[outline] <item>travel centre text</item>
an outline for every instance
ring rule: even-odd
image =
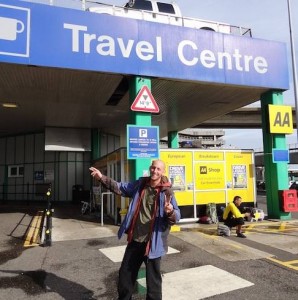
[[[88,54],[95,50],[100,56],[106,56],[115,57],[118,52],[124,58],[129,58],[134,52],[140,60],[147,61],[155,60],[158,62],[163,62],[162,39],[160,36],[155,37],[155,44],[144,40],[136,41],[132,39],[126,39],[119,37],[115,38],[108,35],[97,35],[93,33],[88,33],[88,27],[74,24],[64,23],[64,29],[70,30],[72,42],[72,52],[81,52]],[[239,49],[234,49],[232,53],[224,52],[215,52],[209,49],[199,50],[198,46],[194,41],[188,40],[183,40],[178,43],[177,54],[180,61],[187,66],[194,66],[200,64],[204,67],[212,69],[216,67],[220,69],[243,71],[246,72],[254,71],[260,74],[265,74],[268,70],[268,63],[263,56],[242,55]]]

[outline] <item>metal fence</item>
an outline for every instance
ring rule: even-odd
[[[2,184],[2,185],[0,189],[0,200],[19,201],[46,201],[47,199],[47,194],[46,194],[51,184],[47,183],[40,183],[32,184],[26,183],[28,184]]]

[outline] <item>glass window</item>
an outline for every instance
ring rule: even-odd
[[[152,4],[150,1],[136,1],[133,7],[133,9],[145,10],[149,11],[153,11]]]
[[[175,12],[174,8],[172,4],[157,2],[157,4],[159,12],[170,14],[175,14]]]
[[[21,166],[15,165],[13,166],[8,166],[8,177],[23,177],[24,175],[24,166]]]
[[[17,176],[17,167],[11,167],[10,171],[10,175],[13,176]]]
[[[18,171],[19,176],[23,176],[24,174],[24,167],[23,166],[19,166],[19,173]]]

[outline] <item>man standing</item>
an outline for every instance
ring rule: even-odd
[[[233,200],[233,202],[230,202],[225,209],[223,215],[224,225],[225,225],[231,228],[236,226],[236,229],[237,237],[246,238],[246,237],[242,232],[242,227],[244,224],[244,217],[246,217],[250,215],[250,213],[246,213],[242,214],[239,209],[240,206],[242,202],[242,198],[239,196],[235,196]]]
[[[165,171],[165,165],[163,161],[159,160],[154,160],[149,169],[150,173],[150,177],[143,177],[131,183],[127,183],[117,182],[101,173],[98,169],[91,167],[90,170],[93,177],[101,182],[106,188],[119,195],[132,198],[126,215],[122,223],[118,232],[119,240],[126,232],[128,242],[119,272],[118,292],[119,300],[131,300],[139,269],[144,261],[146,268],[146,275],[147,293],[146,300],[162,300],[162,279],[160,269],[160,265],[161,257],[166,254],[168,249],[167,240],[171,225],[177,223],[180,219],[180,212],[174,194],[171,189],[171,184],[164,175]]]

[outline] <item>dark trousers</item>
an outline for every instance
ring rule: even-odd
[[[151,259],[144,255],[146,250],[146,243],[139,243],[133,241],[127,245],[122,263],[119,272],[118,292],[119,300],[131,300],[137,278],[138,272],[143,262],[145,263],[146,267],[146,279],[147,291],[146,300],[162,300],[162,279],[160,269],[160,264],[161,258]]]
[[[245,221],[244,223],[244,218],[240,217],[241,218],[231,218],[224,221],[224,225],[228,226],[229,227],[234,227],[240,225],[244,225]]]

